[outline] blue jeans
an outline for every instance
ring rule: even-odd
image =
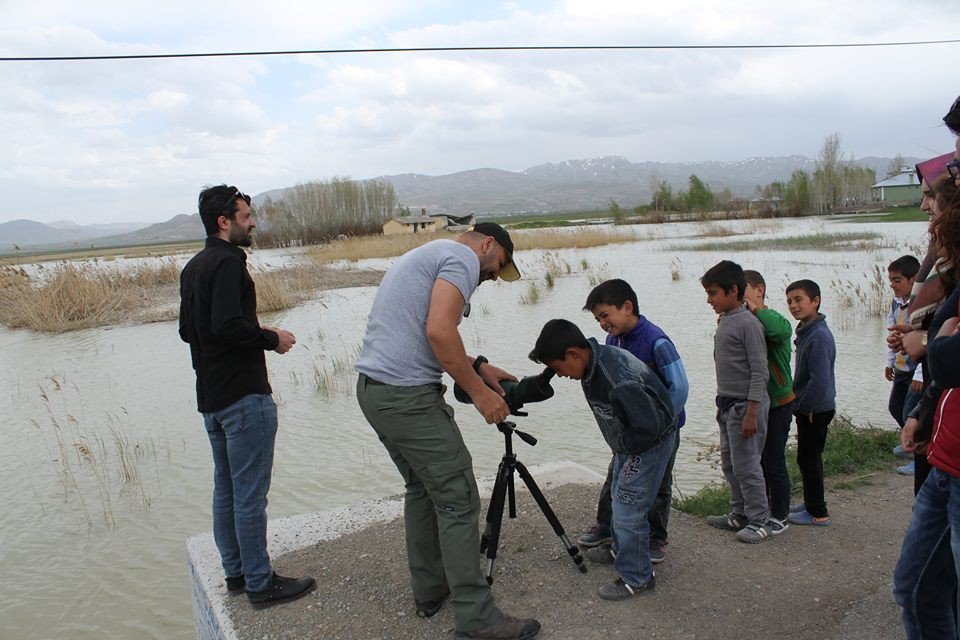
[[[261,591],[270,587],[272,572],[267,546],[267,494],[270,487],[275,441],[278,423],[276,406],[271,396],[250,394],[222,410],[202,414],[211,445],[214,463],[213,520],[214,538],[221,556],[222,566],[227,577],[245,576],[247,591]]]
[[[779,520],[786,520],[789,510],[791,484],[786,462],[785,449],[793,417],[792,412],[793,402],[776,407],[771,407],[768,413],[767,435],[761,458],[761,465],[764,475],[770,516]]]
[[[956,588],[957,560],[960,556],[960,480],[934,467],[916,497],[913,513],[905,535],[894,575],[894,596],[902,611],[903,622],[908,640],[956,638],[956,615],[957,611]]]
[[[648,521],[650,525],[650,540],[665,546],[668,541],[668,526],[672,500],[673,469],[680,441],[679,442],[679,429],[672,453],[669,457],[655,501],[648,514]],[[611,488],[614,462],[613,457],[608,467],[607,475],[598,500],[597,514],[596,521],[601,528],[611,532],[612,510]]]
[[[655,501],[667,465],[675,449],[677,435],[675,431],[657,445],[641,454],[615,454],[612,485],[613,531],[613,549],[616,555],[614,566],[624,582],[635,587],[646,586],[654,573],[649,554],[649,541],[650,527],[647,515]]]

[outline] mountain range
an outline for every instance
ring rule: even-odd
[[[765,185],[776,180],[786,181],[795,170],[813,171],[815,161],[800,155],[762,157],[733,162],[710,161],[673,163],[651,162],[633,162],[621,156],[613,156],[540,164],[519,172],[483,168],[436,176],[413,174],[382,175],[377,178],[393,185],[400,203],[416,211],[422,208],[431,213],[476,213],[480,216],[605,209],[612,198],[626,209],[650,201],[652,186],[664,179],[677,191],[686,188],[690,174],[695,174],[716,192],[728,187],[735,195],[750,196],[757,185]],[[18,249],[52,250],[94,246],[121,246],[198,239],[204,235],[198,215],[181,213],[162,223],[121,223],[102,225],[78,225],[69,221],[45,224],[29,220],[17,220],[0,224],[0,253],[12,253]],[[872,168],[881,179],[890,165],[891,158],[866,157],[854,161],[859,165]],[[288,186],[257,194],[253,199],[254,205],[262,205],[267,198],[281,200]],[[903,162],[910,167],[920,160],[906,157]]]
[[[525,212],[550,212],[605,209],[612,198],[626,208],[649,203],[654,186],[663,179],[677,191],[686,189],[690,175],[695,174],[716,192],[728,187],[735,195],[750,197],[757,185],[765,185],[777,180],[787,181],[795,170],[813,171],[815,162],[805,156],[792,155],[783,157],[755,158],[734,162],[711,161],[682,163],[636,162],[617,156],[541,164],[517,173],[495,169],[477,169],[439,176],[408,174],[379,176],[393,185],[402,204],[413,209],[426,208],[428,212],[449,213],[507,214]],[[891,158],[867,157],[854,161],[859,165],[873,169],[882,180],[891,162]],[[920,159],[906,158],[904,163],[912,167]]]

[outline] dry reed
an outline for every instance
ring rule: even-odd
[[[361,236],[338,240],[310,249],[306,254],[319,265],[337,261],[356,261],[364,259],[395,257],[434,239],[443,238],[456,238],[453,234],[441,232],[420,234],[402,234],[383,236]],[[548,230],[512,230],[511,235],[516,250],[543,249],[549,250],[565,248],[584,248],[610,244],[635,242],[638,238],[634,234],[604,229],[582,229],[574,231]]]
[[[168,320],[176,317],[180,266],[173,257],[152,262],[142,261],[129,267],[107,267],[85,263],[61,263],[50,269],[41,269],[38,275],[32,278],[21,268],[12,266],[0,267],[0,289],[7,298],[6,304],[0,306],[0,323],[12,328],[27,328],[38,331],[57,333],[129,321],[149,321]],[[314,263],[269,271],[254,271],[258,294],[258,311],[267,312],[290,308],[318,289],[376,285],[382,277],[380,272],[328,269]]]
[[[133,439],[124,408],[118,413],[105,412],[107,423],[93,426],[83,424],[75,415],[83,413],[82,406],[78,412],[73,410],[62,381],[57,376],[49,376],[40,393],[46,415],[46,425],[36,420],[30,420],[38,431],[52,463],[63,492],[62,501],[64,506],[80,516],[87,529],[93,528],[95,520],[91,509],[97,509],[104,524],[111,528],[117,525],[116,510],[118,506],[127,506],[132,509],[144,509],[150,507],[151,499],[141,473],[141,464],[149,459],[156,461],[158,454],[169,445],[162,442],[159,446],[151,439]]]
[[[354,262],[363,259],[392,257],[401,255],[412,249],[439,238],[454,238],[454,235],[443,232],[437,233],[426,233],[366,236],[359,236],[336,240],[328,243],[311,247],[305,254],[318,264],[327,264],[331,262],[342,261]]]

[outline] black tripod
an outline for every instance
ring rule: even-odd
[[[583,563],[583,558],[577,546],[570,541],[557,517],[526,467],[518,461],[512,447],[512,437],[514,433],[525,442],[532,446],[536,445],[537,439],[531,435],[517,429],[514,422],[502,422],[497,424],[498,430],[505,435],[505,452],[499,465],[493,491],[486,516],[486,526],[481,538],[480,550],[487,557],[486,578],[489,585],[493,583],[493,566],[496,559],[506,498],[509,502],[509,518],[516,518],[514,470],[520,475],[540,509],[565,547],[567,552],[581,573],[587,573],[587,568]]]

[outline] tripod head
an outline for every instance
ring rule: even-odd
[[[523,441],[531,446],[535,446],[538,442],[537,438],[525,432],[521,431],[516,428],[516,424],[510,421],[506,421],[497,423],[497,429],[503,434],[507,440],[509,449],[509,440],[511,435],[515,434]]]

